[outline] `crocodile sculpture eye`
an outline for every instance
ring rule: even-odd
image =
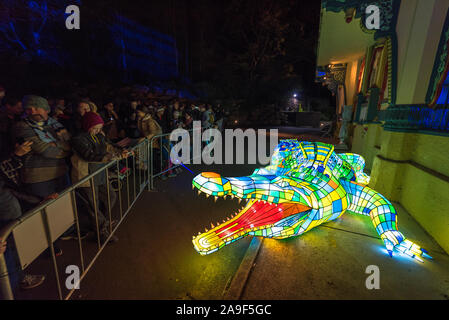
[[[280,186],[278,187],[284,188],[290,186],[290,185],[286,180],[281,177],[278,177],[276,178],[271,181],[271,184],[274,184]]]

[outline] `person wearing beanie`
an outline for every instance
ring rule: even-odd
[[[107,163],[111,161],[126,158],[129,153],[126,149],[122,149],[116,145],[112,144],[102,131],[104,124],[102,117],[96,113],[91,111],[84,114],[82,118],[82,132],[73,138],[71,142],[74,153],[71,159],[72,165],[72,170],[71,175],[73,183],[76,183],[88,175],[97,171]],[[86,203],[87,211],[80,210],[81,229],[96,232],[96,225],[95,204],[97,209],[98,222],[100,233],[100,238],[103,243],[109,236],[109,222],[101,208],[108,208],[108,202],[113,207],[116,201],[116,195],[111,185],[109,185],[109,202],[108,197],[106,175],[104,171],[100,174],[97,174],[93,179],[96,196],[94,201],[89,181],[82,184],[77,190],[79,195]],[[118,239],[114,235],[110,241],[115,243]]]
[[[88,132],[92,134],[95,134],[100,133],[104,125],[104,121],[103,121],[102,117],[95,112],[91,111],[89,111],[83,116],[82,121],[82,127],[84,131],[84,132]]]
[[[27,116],[24,120],[17,123],[14,129],[14,135],[18,143],[22,143],[25,141],[32,141],[32,151],[25,157],[21,173],[21,178],[24,188],[30,193],[39,197],[44,198],[54,193],[58,193],[67,188],[70,184],[68,173],[68,168],[65,159],[71,155],[71,148],[68,142],[70,136],[65,128],[57,121],[49,116],[50,111],[50,107],[47,100],[43,97],[32,95],[28,95],[23,98],[22,104]]]

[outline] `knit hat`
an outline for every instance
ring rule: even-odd
[[[22,103],[23,104],[23,108],[26,109],[30,107],[40,108],[45,110],[49,112],[51,110],[49,105],[47,99],[44,98],[39,96],[33,95],[26,95],[28,96],[24,96]]]
[[[85,131],[87,131],[94,126],[100,124],[104,124],[104,122],[101,116],[96,113],[92,112],[86,112],[82,119],[82,126]]]

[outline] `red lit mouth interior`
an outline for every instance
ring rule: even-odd
[[[298,204],[285,203],[281,204],[277,204],[261,201],[250,200],[247,205],[239,212],[235,218],[221,225],[221,227],[215,230],[215,234],[221,238],[225,237],[229,234],[243,230],[248,230],[264,226],[268,226],[292,215],[302,212],[310,210],[309,207]]]

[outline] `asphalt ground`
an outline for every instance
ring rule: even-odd
[[[119,242],[107,246],[73,297],[77,299],[221,299],[224,290],[237,270],[252,238],[245,238],[238,242],[229,250],[222,250],[213,255],[201,256],[195,250],[192,243],[192,236],[204,231],[205,227],[210,228],[210,224],[222,220],[241,207],[236,200],[219,200],[215,202],[191,189],[192,174],[185,169],[178,177],[156,182],[154,192],[144,192],[118,230],[117,234]],[[220,169],[207,167],[208,171],[214,170],[226,175],[246,175],[251,173],[247,166],[220,166]],[[207,168],[199,166],[188,166],[194,172],[201,172]]]
[[[433,259],[422,263],[400,253],[394,253],[393,258],[389,256],[380,238],[376,233],[369,217],[347,212],[338,220],[319,226],[300,236],[283,240],[264,239],[253,262],[253,267],[240,296],[241,299],[266,299],[270,300],[309,299],[379,299],[383,300],[410,299],[434,299],[449,300],[449,257],[437,244],[399,204],[394,203],[398,213],[399,230],[410,240],[428,250]],[[372,271],[367,272],[368,266],[376,266],[379,271],[379,289],[367,289],[366,282]]]
[[[263,239],[252,261],[244,263],[252,237],[244,238],[210,255],[201,256],[192,248],[191,237],[212,223],[220,221],[242,206],[235,200],[213,200],[197,193],[190,188],[193,175],[186,170],[178,177],[158,182],[156,192],[145,192],[118,231],[119,242],[107,247],[82,283],[81,290],[76,292],[75,299],[223,299],[226,292],[237,292],[234,287],[241,287],[240,294],[226,297],[232,299],[449,299],[449,257],[401,206],[397,203],[399,229],[412,241],[427,249],[433,258],[422,263],[398,253],[391,258],[387,253],[369,218],[348,212],[340,219],[318,227],[300,236],[284,240]],[[188,166],[195,173],[205,170],[218,172],[225,176],[249,175],[253,169],[246,166],[218,166],[214,167]],[[370,275],[365,270],[372,265],[379,267],[380,289],[367,289],[365,282]],[[242,273],[246,275],[236,283],[233,279]]]

